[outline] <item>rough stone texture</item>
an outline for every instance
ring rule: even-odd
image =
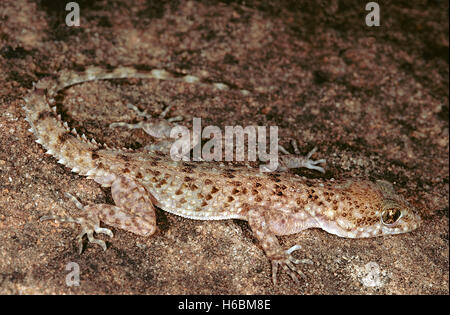
[[[64,2],[11,0],[0,3],[0,293],[245,294],[449,294],[448,210],[449,178],[449,106],[448,1],[383,1],[381,8],[381,28],[368,28],[364,22],[364,3],[357,1],[324,1],[320,5],[310,1],[177,1],[166,3],[159,1],[81,1],[81,27],[75,28],[65,26]],[[221,93],[189,85],[133,80],[93,82],[68,89],[61,101],[63,118],[87,135],[108,143],[138,147],[150,139],[142,131],[111,130],[106,127],[113,121],[138,119],[124,105],[129,101],[156,114],[167,104],[174,104],[173,115],[184,115],[189,127],[193,117],[202,117],[204,125],[278,125],[282,144],[288,146],[288,138],[297,138],[304,154],[316,144],[319,148],[318,156],[328,158],[326,177],[363,177],[388,179],[420,211],[425,221],[417,231],[399,236],[356,240],[339,238],[319,230],[309,230],[299,234],[279,238],[286,249],[298,242],[304,247],[297,257],[312,259],[316,263],[302,267],[308,278],[297,286],[284,274],[276,287],[271,283],[269,262],[254,240],[246,223],[238,221],[193,221],[158,211],[159,234],[147,239],[116,229],[106,252],[90,243],[82,255],[78,255],[74,240],[79,227],[38,221],[39,217],[50,212],[75,214],[77,210],[63,195],[64,191],[76,194],[84,203],[112,201],[110,192],[91,181],[72,173],[46,154],[27,130],[21,99],[38,79],[64,69],[81,69],[90,65],[108,66],[132,65],[142,68],[154,67],[189,73],[255,91],[255,96],[244,98],[229,92]],[[65,286],[66,266],[70,262],[78,263],[81,270],[81,284],[78,288]],[[311,172],[302,172],[308,176],[322,176]]]

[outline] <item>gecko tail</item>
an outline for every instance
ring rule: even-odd
[[[33,133],[36,137],[36,142],[40,144],[46,149],[46,153],[54,156],[57,160],[79,174],[84,174],[95,166],[92,156],[92,152],[102,147],[93,140],[88,140],[84,134],[78,134],[75,129],[71,130],[66,122],[63,122],[55,107],[51,106],[54,101],[51,90],[57,90],[58,81],[47,78],[38,82],[31,93],[23,98],[24,102],[23,108],[26,115],[25,119],[30,125],[29,131]]]

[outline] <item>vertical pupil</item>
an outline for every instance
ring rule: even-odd
[[[385,211],[382,216],[382,219],[385,224],[391,224],[397,221],[400,216],[401,212],[397,209],[390,209],[386,211]]]

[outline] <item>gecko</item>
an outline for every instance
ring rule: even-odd
[[[143,79],[168,80],[193,84],[205,84],[219,90],[228,90],[230,86],[223,83],[205,82],[196,76],[172,73],[166,70],[156,69],[144,71],[129,67],[123,67],[107,70],[97,67],[89,67],[84,72],[62,71],[56,76],[41,79],[24,98],[23,108],[36,140],[52,156],[72,171],[93,180],[104,187],[110,187],[114,204],[83,204],[70,194],[66,194],[82,212],[78,217],[47,215],[39,219],[61,222],[74,222],[82,227],[76,239],[81,253],[83,247],[82,240],[86,234],[90,243],[96,244],[106,250],[105,241],[94,237],[94,233],[102,233],[112,237],[112,230],[100,226],[100,222],[142,236],[152,236],[157,230],[155,207],[176,215],[195,220],[216,220],[237,219],[247,221],[254,236],[271,263],[273,284],[276,284],[279,269],[285,272],[297,283],[304,274],[297,265],[301,263],[312,263],[307,259],[297,259],[291,254],[302,247],[297,244],[286,250],[280,245],[277,236],[293,234],[311,228],[317,228],[344,238],[364,238],[403,233],[416,229],[421,224],[421,218],[417,210],[395,191],[391,183],[382,179],[374,181],[354,178],[340,180],[316,178],[306,178],[285,170],[290,168],[305,167],[323,172],[323,168],[317,165],[325,160],[313,161],[311,157],[315,150],[303,158],[295,146],[295,154],[289,154],[284,148],[280,157],[281,168],[274,172],[262,172],[257,168],[208,162],[175,161],[161,149],[149,147],[144,150],[110,147],[80,134],[61,119],[55,106],[55,98],[62,90],[87,81],[132,78]],[[167,140],[168,131],[179,118],[165,119],[166,110],[157,118],[139,124],[113,123],[111,127],[143,128],[146,132],[160,139]],[[249,95],[250,91],[237,89],[244,95]]]

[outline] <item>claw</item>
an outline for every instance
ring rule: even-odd
[[[146,112],[147,111],[142,111],[136,106],[132,104],[128,103],[125,105],[130,109],[134,111],[137,115],[141,117],[145,117],[146,119],[150,119],[153,117]]]
[[[174,122],[176,122],[184,120],[185,119],[181,116],[176,116],[174,117],[168,118],[167,121],[171,123]]]
[[[166,118],[165,117],[172,107],[174,105],[168,105],[161,113],[159,116],[159,118],[164,119],[162,118]]]
[[[284,154],[289,155],[290,154],[283,146],[279,145],[278,144],[278,149]]]
[[[313,169],[317,170],[323,173],[325,173],[325,169],[319,166],[315,166],[318,164],[321,164],[326,162],[326,159],[314,160],[312,160],[310,159],[313,154],[317,151],[317,147],[314,147],[305,157],[305,161],[304,165],[306,168]]]
[[[306,159],[309,160],[313,154],[317,151],[317,147],[315,147],[306,155]],[[295,151],[295,148],[294,149]]]
[[[79,254],[81,254],[83,249],[82,239],[84,235],[86,235],[88,239],[89,242],[92,243],[99,245],[105,252],[107,248],[107,247],[105,242],[103,240],[95,239],[93,235],[93,233],[94,231],[86,227],[84,227],[82,231],[77,237],[77,242],[79,249]]]
[[[113,238],[113,234],[111,230],[107,228],[103,228],[97,227],[94,229],[95,233],[100,234],[98,233],[104,234],[110,237],[111,238]]]
[[[278,266],[281,266],[286,273],[291,277],[293,281],[297,284],[299,283],[298,275],[305,279],[306,279],[306,275],[302,271],[298,269],[295,265],[301,263],[313,264],[312,260],[306,259],[298,259],[294,258],[291,254],[293,251],[301,249],[301,245],[295,245],[285,251],[283,257],[274,259],[272,261],[272,280],[275,286],[276,285],[277,279]]]
[[[300,155],[300,152],[298,148],[297,141],[296,141],[293,139],[291,139],[291,144],[294,150],[294,154],[299,155]],[[316,148],[315,148],[310,152],[311,156],[315,151],[316,150],[318,149]],[[310,158],[308,157],[307,157],[308,159]]]
[[[106,244],[103,240],[97,239],[93,236],[94,231],[96,234],[100,233],[105,234],[112,238],[114,233],[109,229],[100,227],[98,219],[94,218],[90,218],[86,219],[81,217],[75,218],[67,216],[45,215],[40,218],[40,221],[51,220],[55,220],[55,222],[62,223],[66,222],[79,224],[82,228],[80,233],[77,235],[76,239],[78,246],[79,250],[79,254],[81,254],[83,249],[83,244],[82,240],[85,234],[87,237],[89,242],[99,245],[104,250],[108,249],[107,248]],[[68,193],[65,193],[65,196],[69,198],[75,204],[78,209],[85,211],[85,206],[78,201],[74,196]]]

